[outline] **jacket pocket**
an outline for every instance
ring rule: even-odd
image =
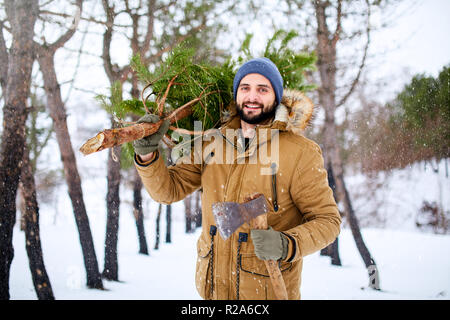
[[[200,296],[204,299],[208,299],[211,295],[211,291],[212,283],[210,266],[212,253],[211,245],[204,240],[201,235],[197,243],[197,257],[196,268],[195,281],[197,290]]]
[[[240,272],[240,296],[243,299],[269,299],[273,296],[272,292],[272,287],[269,273],[268,272],[264,261],[259,259],[254,253],[245,253],[239,256],[238,261]],[[284,278],[287,272],[292,269],[292,263],[283,262],[279,266]]]
[[[268,273],[267,269],[263,260],[259,259],[254,253],[249,255],[241,255],[240,267],[241,271],[260,276],[265,277],[271,277]],[[292,268],[292,262],[283,262],[279,264],[280,270],[282,273],[287,271]]]

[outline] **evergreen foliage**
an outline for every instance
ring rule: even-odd
[[[269,59],[277,66],[284,81],[284,88],[300,90],[301,91],[309,91],[317,87],[313,84],[308,84],[305,79],[305,72],[311,71],[315,70],[315,65],[317,58],[314,53],[302,52],[297,52],[291,48],[291,41],[298,37],[298,33],[293,30],[289,31],[281,30],[277,30],[274,34],[268,41],[263,53],[260,55]],[[252,34],[248,34],[241,47],[241,54],[237,61],[241,64],[253,58],[249,48],[251,43]]]
[[[430,149],[434,157],[438,159],[450,156],[450,66],[446,66],[439,74],[437,78],[421,75],[414,76],[411,81],[398,95],[392,105],[396,113],[391,120],[394,124],[403,123],[404,129],[408,131],[413,138],[416,150],[425,149]]]
[[[393,101],[385,105],[381,105],[374,103],[370,104],[352,120],[355,124],[355,135],[357,139],[350,153],[354,155],[354,161],[359,161],[363,170],[369,172],[386,171],[396,168],[403,168],[416,162],[423,161],[439,160],[450,157],[450,69],[447,65],[436,78],[422,74],[414,76]]]
[[[232,99],[232,84],[234,76],[234,64],[229,60],[224,64],[215,66],[205,63],[194,63],[194,57],[195,51],[182,44],[175,48],[163,63],[152,74],[141,62],[139,56],[133,57],[131,65],[141,79],[149,86],[148,90],[144,91],[146,104],[153,113],[158,113],[158,106],[163,100],[165,96],[164,109],[165,114],[199,97],[202,99],[193,106],[193,115],[178,122],[178,127],[193,131],[193,120],[202,121],[204,129],[213,128],[220,123],[221,112],[228,106]],[[143,107],[143,101],[139,104]]]
[[[192,115],[176,122],[177,127],[189,130],[194,130],[194,121],[201,121],[204,130],[220,126],[223,113],[233,104],[233,81],[237,68],[246,60],[253,58],[250,52],[249,47],[252,36],[248,35],[241,47],[240,55],[236,61],[229,58],[220,64],[205,60],[199,62],[195,55],[196,51],[187,40],[175,47],[151,73],[138,54],[133,57],[130,64],[144,85],[141,99],[117,100],[115,96],[121,96],[115,85],[111,90],[111,98],[100,97],[100,101],[107,111],[119,119],[123,119],[126,114],[131,113],[141,116],[147,111],[164,117],[174,110],[193,100],[200,98],[199,102],[193,105],[193,111]],[[314,54],[295,51],[288,46],[297,35],[294,31],[288,32],[282,30],[276,32],[266,45],[265,50],[260,56],[264,56],[272,60],[278,67],[285,83],[285,88],[293,88],[304,91],[311,90],[314,86],[305,82],[304,73],[313,69],[316,58]]]

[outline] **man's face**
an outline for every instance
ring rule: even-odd
[[[269,80],[265,77],[257,73],[253,73],[245,76],[241,81],[238,87],[236,96],[237,110],[242,120],[250,124],[258,124],[273,117],[275,113],[276,103],[275,104],[276,98],[275,93]]]

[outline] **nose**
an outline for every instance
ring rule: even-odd
[[[258,102],[259,100],[259,95],[256,89],[252,88],[253,89],[250,89],[247,96],[247,100],[250,102]]]

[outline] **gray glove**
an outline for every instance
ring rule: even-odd
[[[258,229],[251,230],[251,236],[255,249],[255,253],[259,259],[264,260],[285,260],[287,256],[288,251],[289,241],[286,236],[279,232],[272,229],[270,226],[268,230],[256,230]]]
[[[163,122],[158,131],[151,135],[135,141],[133,142],[133,146],[136,154],[140,155],[144,155],[148,154],[157,150],[159,142],[168,130],[171,121],[167,120]],[[160,119],[158,115],[150,114],[146,114],[137,121],[137,123],[157,123]]]

